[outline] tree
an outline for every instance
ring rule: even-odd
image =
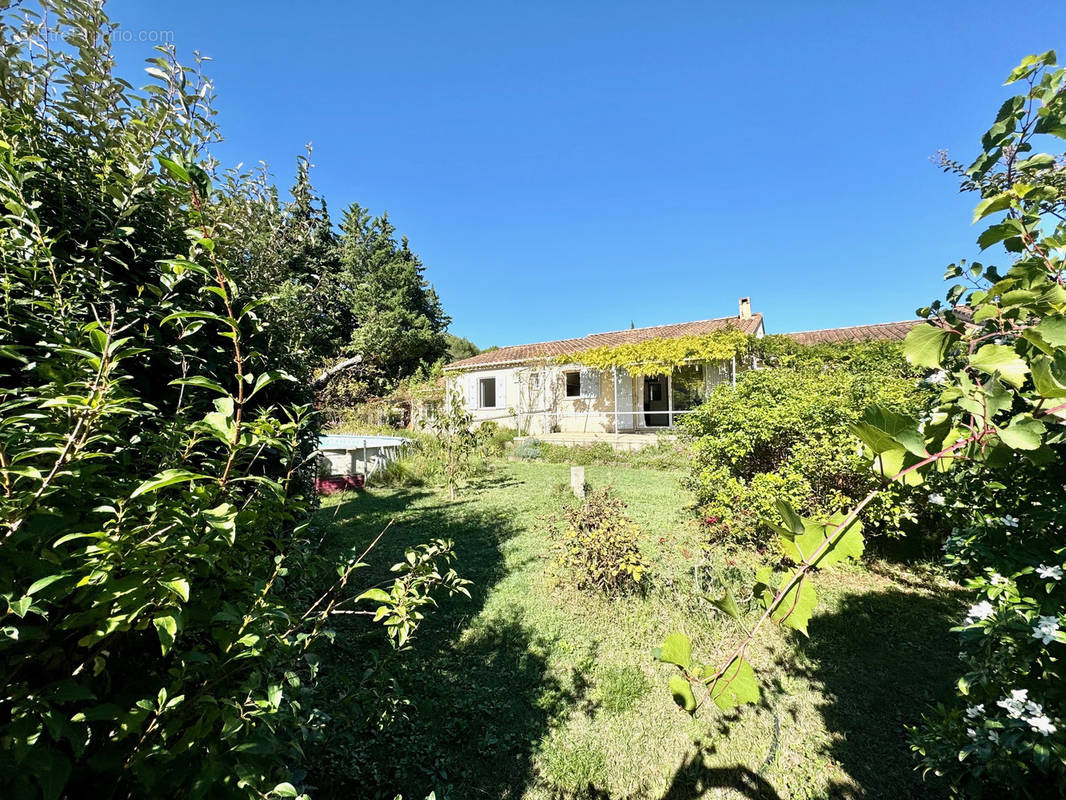
[[[463,359],[478,355],[481,351],[473,342],[466,338],[457,336],[451,333],[445,333],[445,340],[447,347],[447,351],[446,356],[449,362]]]
[[[444,313],[435,290],[425,279],[423,264],[411,250],[406,236],[397,244],[394,227],[386,215],[372,219],[361,206],[354,204],[346,211],[341,227],[341,272],[338,279],[349,289],[355,326],[344,349],[345,354],[361,354],[374,371],[365,377],[372,392],[383,394],[393,388],[398,381],[430,366],[445,355],[448,348],[444,333],[450,320]]]
[[[466,473],[469,463],[469,459],[476,445],[476,438],[472,430],[473,418],[464,405],[461,393],[454,389],[447,394],[439,410],[431,421],[431,426],[438,436],[444,453],[445,469],[450,500],[454,500],[457,486],[460,480]]]

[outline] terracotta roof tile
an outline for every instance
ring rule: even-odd
[[[738,316],[593,334],[584,337],[537,343],[504,347],[450,363],[445,369],[460,369],[495,364],[516,363],[541,358],[575,354],[595,347],[620,345],[662,338],[676,338],[684,336],[706,334],[734,327],[748,334],[755,334],[762,322],[762,315],[757,313],[742,321]]]
[[[903,321],[799,332],[784,334],[801,344],[821,344],[854,341],[889,340],[903,340],[912,328],[925,321],[919,319]]]

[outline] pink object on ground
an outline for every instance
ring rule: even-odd
[[[364,476],[360,474],[354,475],[341,475],[316,478],[315,487],[319,494],[329,495],[339,491],[357,490],[363,488],[364,484]]]

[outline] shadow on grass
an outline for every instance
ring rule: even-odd
[[[394,798],[401,791],[406,800],[421,800],[434,790],[439,800],[470,797],[518,798],[533,781],[532,765],[535,749],[555,720],[581,699],[582,690],[562,685],[549,674],[546,658],[551,646],[533,635],[517,610],[487,618],[479,616],[489,591],[505,575],[501,547],[516,531],[508,514],[466,500],[442,501],[420,489],[364,493],[343,499],[337,509],[324,509],[318,522],[331,524],[327,548],[338,555],[359,554],[392,517],[397,519],[369,558],[375,565],[360,576],[360,585],[370,585],[388,575],[388,566],[402,559],[405,548],[439,537],[453,540],[457,557],[454,566],[461,576],[472,581],[471,596],[442,599],[438,609],[431,609],[410,648],[395,658],[382,643],[381,630],[363,618],[347,618],[322,669],[335,701],[327,707],[326,745],[309,757],[313,765],[308,780],[322,797]],[[366,685],[367,668],[379,657],[387,659],[386,673],[371,686]]]
[[[825,701],[819,709],[833,738],[827,754],[858,784],[837,783],[830,788],[829,798],[931,798],[943,796],[942,787],[931,780],[923,782],[910,752],[906,727],[920,724],[922,716],[935,702],[950,700],[958,673],[957,641],[949,629],[957,621],[960,596],[952,593],[935,596],[894,590],[846,596],[834,613],[815,616],[810,623],[810,638],[798,641],[801,649],[810,661],[805,676],[821,687]]]
[[[841,800],[864,798],[944,798],[944,788],[932,779],[924,782],[914,767],[905,727],[920,724],[922,715],[936,702],[950,700],[958,670],[956,640],[949,630],[957,619],[961,597],[953,592],[937,596],[893,589],[846,596],[832,613],[819,614],[810,621],[810,639],[796,635],[795,643],[800,652],[778,659],[779,671],[805,676],[824,699],[818,709],[832,738],[824,752],[803,754],[807,758],[830,758],[852,780],[832,782],[823,796]],[[769,755],[758,771],[743,765],[712,766],[706,757],[714,754],[714,744],[698,747],[676,771],[662,800],[699,800],[716,788],[730,790],[724,796],[780,800],[781,794],[763,775],[777,754],[777,733],[767,745]],[[787,694],[779,679],[764,685],[760,708],[775,715],[784,734],[794,722],[787,710]],[[716,738],[726,738],[738,712],[720,717]]]
[[[696,753],[686,758],[673,777],[663,800],[698,800],[714,789],[727,788],[731,790],[730,796],[749,798],[753,800],[782,800],[771,784],[757,772],[740,765],[729,767],[713,767],[706,764],[703,749],[697,749]],[[713,754],[713,746],[705,752]]]

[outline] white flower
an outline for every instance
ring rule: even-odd
[[[1043,579],[1052,579],[1058,581],[1062,579],[1063,575],[1063,570],[1061,566],[1055,565],[1049,566],[1042,563],[1036,570],[1038,576]]]
[[[993,573],[991,577],[991,584],[999,586],[1008,584],[1009,580],[1003,576],[998,573]]]
[[[967,616],[967,621],[971,623],[977,620],[984,620],[992,616],[995,610],[991,603],[986,600],[982,600],[969,609]]]
[[[968,707],[966,711],[967,716],[972,719],[977,717],[984,713],[985,709],[984,704],[979,704],[977,705]]]
[[[1001,520],[1005,527],[1012,528],[1017,528],[1019,520],[1015,517],[1008,515],[1002,518]]]
[[[999,739],[999,735],[998,731],[994,730],[989,730],[987,734],[989,740],[993,743],[998,743]]]
[[[1057,728],[1045,714],[1031,717],[1026,720],[1033,729],[1045,736],[1056,732]]]
[[[1026,706],[1030,702],[1027,698],[1027,690],[1023,689],[1019,690],[1013,690],[1010,697],[997,701],[997,705],[1007,711],[1008,715],[1013,718],[1017,719],[1022,717]]]
[[[1043,644],[1048,644],[1055,639],[1055,635],[1059,629],[1059,621],[1057,617],[1053,616],[1038,616],[1032,634],[1033,638],[1040,639]]]
[[[942,506],[946,504],[946,499],[944,495],[937,493],[928,495],[928,499],[929,503]]]
[[[931,374],[924,379],[925,382],[931,384],[942,384],[946,382],[947,378],[947,373],[941,370]]]
[[[966,732],[970,739],[977,739],[977,731],[973,728],[968,728]]]

